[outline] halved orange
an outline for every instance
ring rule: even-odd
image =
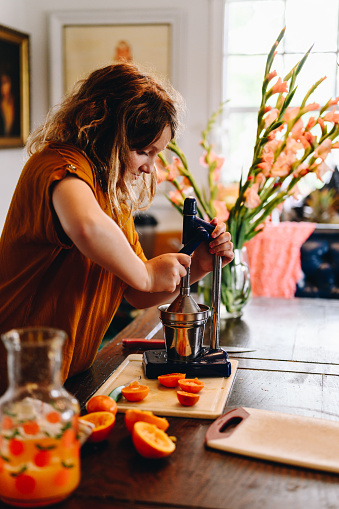
[[[191,379],[178,380],[178,386],[179,384],[181,390],[186,391],[184,392],[196,393],[200,392],[204,387],[205,383],[197,378]]]
[[[186,375],[185,373],[169,373],[171,374],[166,374],[158,376],[158,381],[163,385],[167,387],[172,388],[177,386],[180,379],[184,379]]]
[[[150,458],[154,459],[166,457],[175,450],[176,446],[166,433],[153,424],[139,421],[134,424],[132,435],[132,439],[135,447],[139,454],[146,458]]]
[[[128,431],[132,434],[133,427],[135,423],[141,421],[150,423],[156,425],[160,430],[166,431],[169,426],[169,421],[165,418],[159,417],[155,415],[150,411],[144,411],[137,409],[128,409],[125,414],[125,424]]]
[[[197,403],[200,397],[199,394],[190,393],[190,392],[181,391],[177,391],[177,397],[181,405],[186,406],[192,406]]]
[[[89,399],[86,405],[86,409],[88,413],[103,411],[107,411],[112,413],[116,416],[117,410],[117,404],[115,400],[109,396],[105,395],[96,395]]]
[[[98,412],[93,412],[80,417],[79,416],[79,420],[93,423],[95,426],[92,431],[91,435],[89,437],[88,441],[93,442],[99,442],[105,440],[109,435],[111,431],[114,426],[116,418],[114,414],[110,412],[104,411]]]
[[[138,381],[132,381],[128,386],[124,387],[121,391],[123,395],[128,401],[135,402],[143,400],[148,394],[149,392],[149,387],[145,385],[140,384]]]

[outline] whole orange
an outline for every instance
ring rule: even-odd
[[[115,400],[109,396],[105,395],[96,395],[89,399],[86,405],[86,409],[88,413],[104,411],[110,412],[116,415],[117,411],[117,404]]]

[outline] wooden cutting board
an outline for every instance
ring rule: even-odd
[[[235,377],[238,361],[231,359],[231,373],[230,377],[207,378],[198,377],[206,384],[200,394],[200,398],[197,404],[192,407],[184,407],[178,401],[176,394],[177,388],[167,388],[161,385],[157,379],[149,379],[145,377],[142,364],[143,355],[139,354],[131,354],[125,360],[112,374],[108,380],[103,384],[95,394],[96,395],[102,394],[107,395],[115,388],[121,385],[127,385],[134,379],[141,377],[140,383],[147,385],[150,388],[148,396],[142,401],[138,402],[129,402],[123,398],[118,403],[118,412],[124,412],[130,408],[137,408],[143,410],[151,411],[160,416],[172,416],[214,419],[222,414]]]
[[[249,408],[236,408],[221,416],[210,426],[206,434],[205,441],[208,447],[242,455],[293,465],[314,469],[339,473],[339,422],[321,419]]]

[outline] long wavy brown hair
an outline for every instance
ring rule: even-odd
[[[118,223],[121,215],[121,203],[127,204],[132,212],[151,202],[156,191],[156,171],[149,175],[143,174],[140,185],[132,184],[125,176],[128,165],[130,150],[142,150],[158,139],[166,126],[170,127],[174,139],[181,123],[180,119],[183,108],[183,101],[179,93],[169,84],[161,81],[151,74],[141,71],[135,64],[126,63],[106,66],[94,71],[85,79],[80,81],[73,90],[58,107],[52,109],[47,116],[45,123],[31,134],[27,143],[27,152],[31,154],[44,148],[47,144],[54,142],[71,144],[84,152],[92,162],[98,179],[104,192],[108,192],[113,215]]]

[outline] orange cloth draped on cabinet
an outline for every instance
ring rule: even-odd
[[[102,209],[111,217],[108,199],[97,181],[91,164],[85,154],[71,146],[52,144],[31,157],[25,165],[13,196],[0,241],[0,333],[13,328],[32,326],[48,326],[66,330],[68,337],[64,351],[62,375],[63,380],[90,367],[93,362],[103,337],[121,302],[126,286],[121,280],[83,255],[63,231],[53,208],[51,198],[51,189],[54,184],[68,175],[74,175],[88,184]],[[127,209],[122,220],[125,234],[134,251],[142,260],[146,260],[139,242],[132,217],[127,215]],[[2,343],[0,349],[0,380],[2,387],[6,366],[6,354]]]
[[[252,291],[252,296],[293,298],[296,290],[296,285],[302,274],[300,254],[300,248],[314,230],[316,225],[315,223],[300,222],[283,222],[279,223],[267,223],[263,231],[254,237],[246,244],[249,262]]]

